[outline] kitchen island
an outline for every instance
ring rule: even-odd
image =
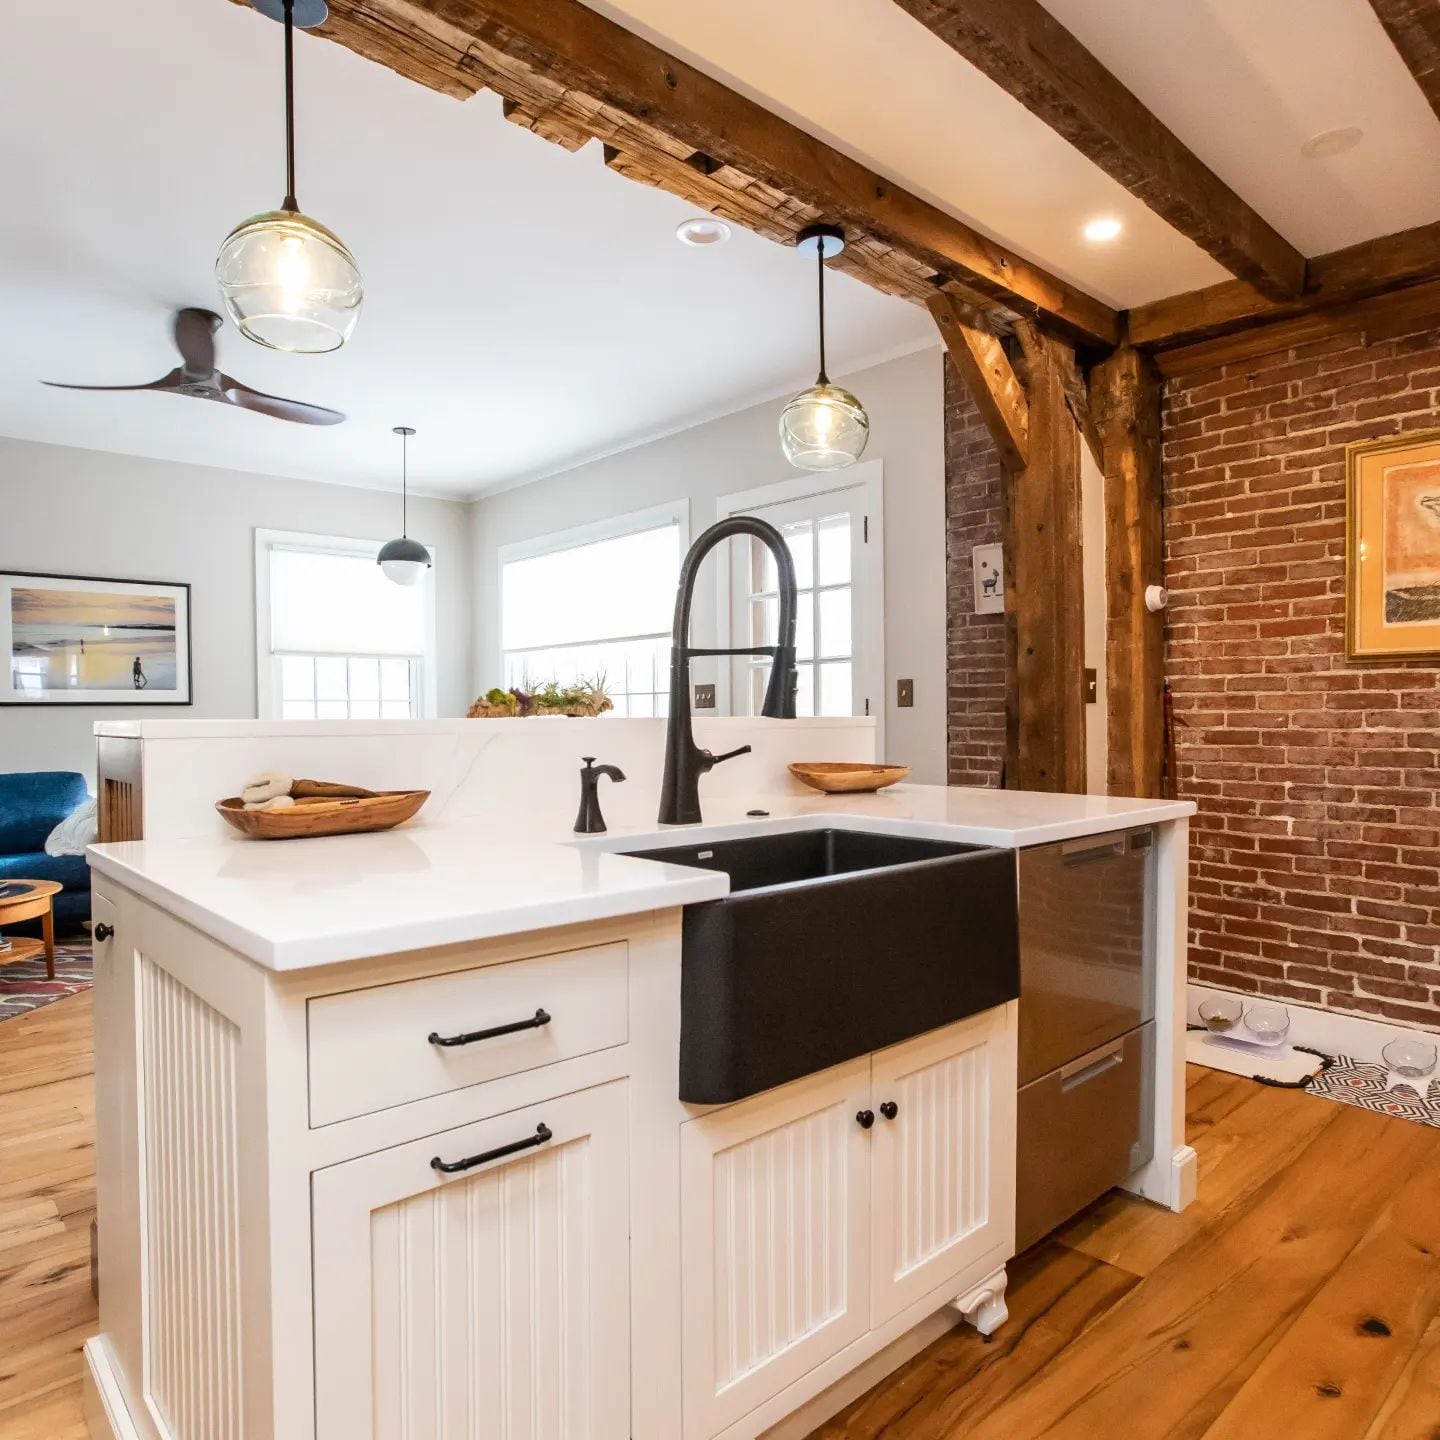
[[[488,1434],[669,1440],[801,1433],[963,1316],[988,1332],[1004,1319],[1004,1266],[1014,1252],[1017,1005],[1013,998],[725,1105],[679,1099],[685,910],[727,902],[727,873],[617,853],[825,829],[1023,851],[1141,830],[1154,835],[1151,929],[1155,959],[1149,1158],[1125,1183],[1156,1202],[1180,1209],[1193,1191],[1193,1161],[1181,1131],[1186,803],[904,786],[872,796],[773,794],[709,806],[705,825],[668,830],[636,825],[580,840],[565,825],[506,844],[488,827],[458,819],[376,835],[273,844],[202,838],[129,842],[95,848],[102,1333],[87,1343],[94,1434],[268,1440]],[[982,937],[935,937],[963,956]]]

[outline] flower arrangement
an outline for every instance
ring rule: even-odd
[[[552,680],[529,691],[493,688],[477,699],[468,711],[468,718],[518,718],[551,716],[594,717],[614,708],[605,690],[605,680],[603,674],[591,680],[582,679],[571,685],[563,686]]]

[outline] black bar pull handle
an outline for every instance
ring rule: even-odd
[[[539,1028],[549,1024],[552,1018],[545,1009],[538,1007],[533,1017],[523,1020],[481,1030],[445,1037],[433,1031],[427,1037],[430,1044],[442,1047],[452,1047],[461,1046],[530,1029]]]
[[[534,1135],[518,1141],[453,1162],[444,1162],[438,1155],[430,1160],[431,1168],[440,1173],[451,1174],[463,1172],[498,1159],[542,1145],[552,1139],[554,1133],[542,1121],[537,1127]]]

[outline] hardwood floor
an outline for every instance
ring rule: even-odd
[[[0,1024],[0,1436],[5,1440],[85,1440],[80,1387],[81,1343],[97,1329],[97,1312],[91,1296],[89,1230],[94,1213],[94,1128],[92,1006],[89,991]]]
[[[1085,1440],[1112,1435],[1129,1440],[1440,1440],[1440,1132],[1205,1070],[1191,1071],[1188,1094],[1190,1137],[1200,1156],[1200,1199],[1179,1217],[1115,1193],[1012,1266],[1009,1321],[988,1343],[967,1329],[951,1333],[816,1433],[816,1440]],[[0,1026],[0,1440],[85,1440],[80,1398],[80,1343],[97,1325],[90,1293],[88,1230],[94,1203],[91,1002],[85,993]]]
[[[1190,1138],[1200,1158],[1199,1199],[1180,1216],[1114,1193],[1011,1266],[1009,1320],[988,1343],[968,1329],[951,1332],[815,1433],[813,1440],[1089,1440],[1109,1436],[1149,1440],[1440,1440],[1440,1131],[1202,1069],[1190,1070],[1187,1102]]]

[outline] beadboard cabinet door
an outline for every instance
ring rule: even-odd
[[[998,1264],[1013,1253],[1016,1080],[1015,1030],[1007,1020],[1008,1006],[999,1008],[876,1053],[872,1058],[872,1089],[876,1119],[872,1134],[872,1320],[877,1326],[939,1286],[989,1258]]]
[[[870,1059],[866,1057],[688,1122],[681,1127],[681,1196],[685,1440],[711,1437],[869,1330],[870,1149],[868,1135],[856,1117],[870,1106]]]
[[[318,1171],[313,1178],[316,1440],[472,1440],[625,1440],[629,1436],[628,1113],[625,1081],[616,1081]],[[450,1176],[432,1169],[432,1156],[451,1162],[533,1138],[542,1125],[551,1133],[545,1142]]]

